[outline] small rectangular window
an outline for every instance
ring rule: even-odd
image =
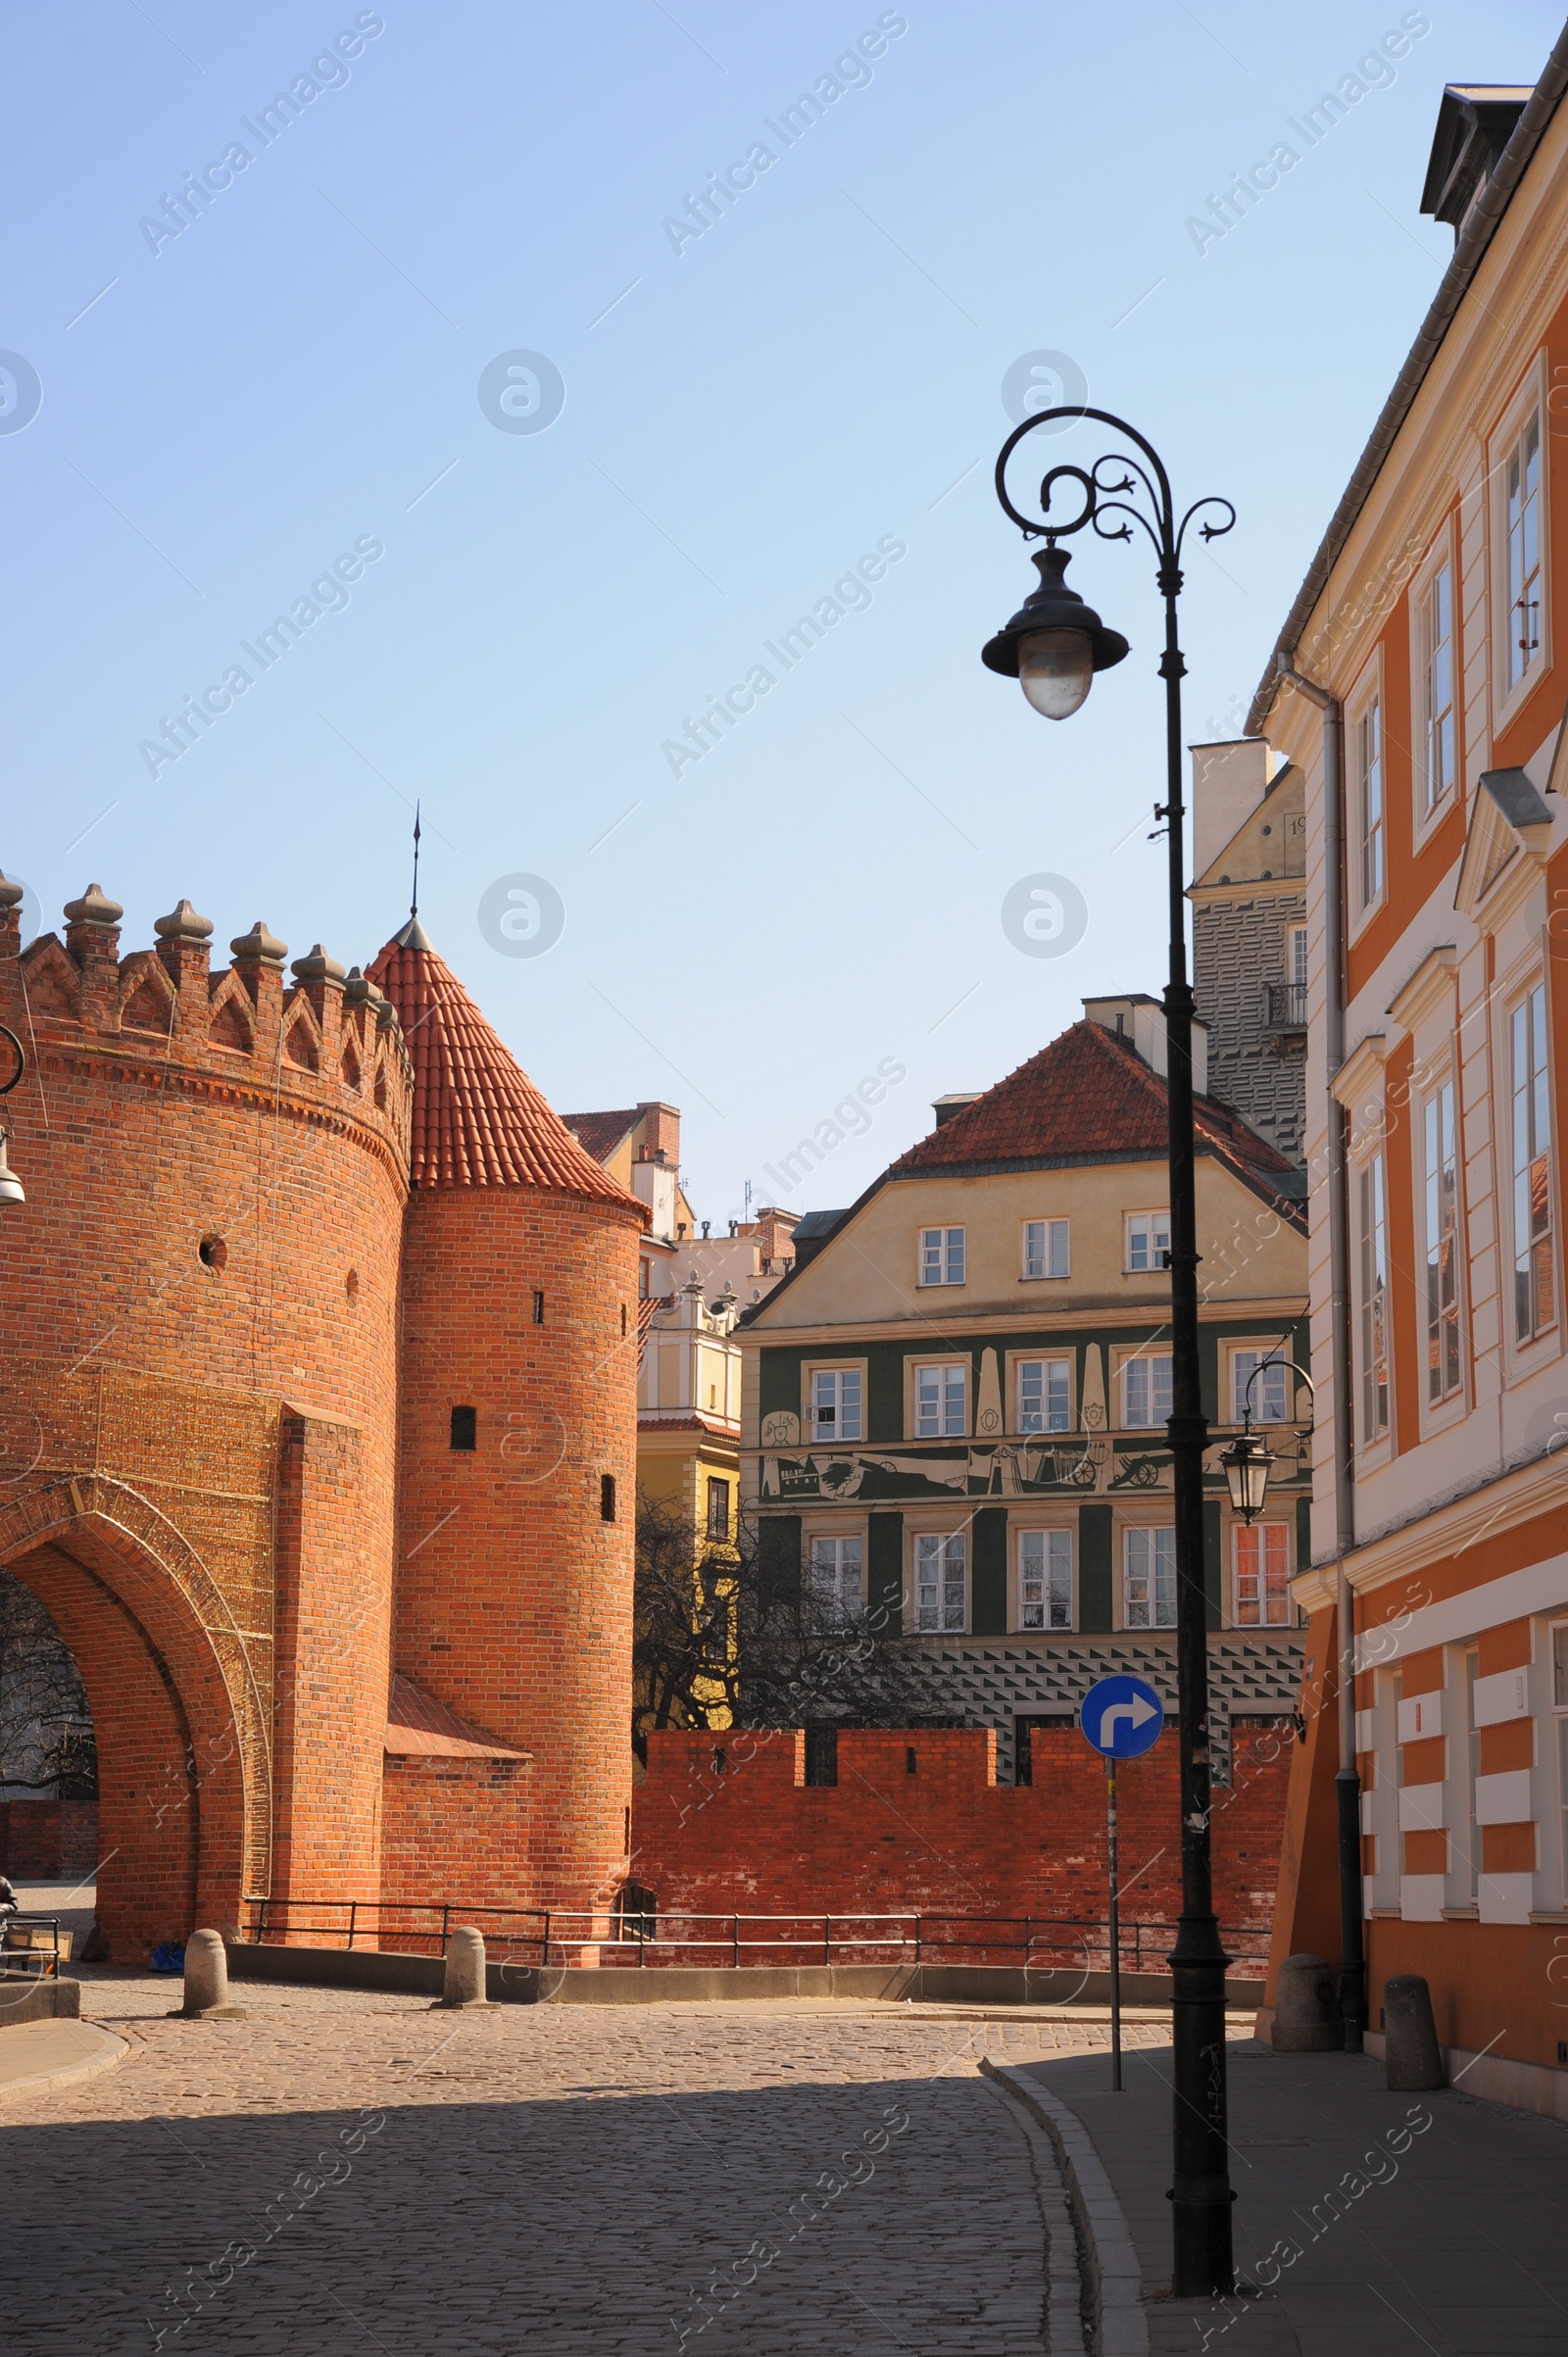
[[[1065,1219],[1029,1220],[1023,1223],[1023,1277],[1030,1280],[1064,1279],[1070,1275],[1069,1247],[1069,1222]]]
[[[861,1436],[861,1370],[858,1365],[840,1368],[818,1368],[811,1372],[811,1399],[810,1441],[815,1444],[860,1440]]]
[[[731,1483],[721,1479],[710,1479],[707,1488],[707,1535],[711,1540],[726,1541],[730,1533],[730,1508]]]
[[[1437,1404],[1458,1390],[1460,1379],[1458,1273],[1457,1172],[1453,1084],[1446,1081],[1424,1107],[1428,1393],[1429,1404]]]
[[[1542,562],[1541,535],[1541,442],[1539,415],[1531,414],[1505,463],[1504,480],[1507,591],[1507,677],[1510,688],[1520,683],[1540,656]]]
[[[1290,1552],[1288,1525],[1279,1521],[1235,1528],[1235,1618],[1237,1626],[1289,1626],[1295,1617],[1290,1592]]]
[[[459,1405],[451,1408],[449,1446],[452,1450],[472,1451],[476,1449],[476,1408],[471,1405]]]
[[[1170,1234],[1168,1211],[1128,1215],[1126,1222],[1126,1268],[1128,1273],[1140,1273],[1164,1269],[1169,1265]]]
[[[545,1293],[541,1290],[536,1290],[533,1295],[533,1322],[537,1325],[543,1325],[545,1321]]]
[[[1421,597],[1419,614],[1420,651],[1423,672],[1420,684],[1422,739],[1420,754],[1423,816],[1431,815],[1451,790],[1454,780],[1455,718],[1451,575],[1449,566],[1444,563],[1430,578]]]
[[[925,1229],[921,1231],[919,1280],[920,1286],[962,1285],[965,1281],[965,1230],[961,1227]]]
[[[1164,1425],[1172,1414],[1172,1360],[1169,1351],[1144,1353],[1126,1360],[1122,1365],[1124,1430],[1152,1429]]]
[[[863,1604],[862,1542],[859,1536],[843,1537],[816,1537],[811,1540],[810,1592],[813,1614],[820,1626],[844,1626],[860,1620]]]
[[[1385,823],[1380,703],[1375,697],[1359,717],[1355,730],[1358,803],[1360,817],[1360,902],[1363,909],[1371,907],[1382,895],[1385,872]]]
[[[1020,1532],[1018,1542],[1018,1626],[1020,1630],[1070,1630],[1072,1626],[1072,1532],[1067,1529]]]
[[[1070,1362],[1067,1358],[1020,1360],[1017,1365],[1017,1430],[1021,1433],[1065,1432],[1070,1429]]]
[[[915,1438],[960,1437],[966,1430],[966,1366],[959,1362],[941,1365],[921,1365],[914,1370]]]
[[[1362,1410],[1362,1439],[1368,1446],[1382,1437],[1389,1425],[1388,1312],[1388,1272],[1384,1163],[1381,1154],[1368,1160],[1359,1174],[1359,1223]]]
[[[601,1475],[600,1488],[601,1492],[600,1504],[601,1520],[612,1524],[616,1519],[616,1490],[615,1477],[609,1474]]]
[[[1124,1533],[1124,1625],[1127,1629],[1175,1627],[1176,1620],[1175,1532],[1173,1528],[1133,1529]]]
[[[962,1532],[952,1534],[918,1534],[915,1544],[915,1623],[917,1631],[963,1632],[966,1619],[966,1536]]]
[[[1555,1324],[1554,1274],[1552,1245],[1549,1094],[1544,988],[1539,984],[1511,1013],[1513,1225],[1516,1340],[1526,1342]]]
[[[1233,1420],[1242,1422],[1250,1407],[1252,1423],[1289,1421],[1289,1369],[1282,1346],[1274,1345],[1259,1349],[1236,1350],[1232,1354],[1233,1382]]]
[[[831,1722],[807,1722],[805,1729],[805,1783],[808,1788],[836,1788],[838,1781],[838,1726]]]

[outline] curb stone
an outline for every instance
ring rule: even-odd
[[[18,2027],[7,2034],[11,2040],[38,2044],[44,2054],[74,2055],[76,2059],[56,2060],[55,2067],[0,2077],[0,2102],[21,2095],[34,2095],[90,2077],[122,2061],[130,2050],[129,2041],[91,2022],[73,2019],[35,2022]],[[18,2042],[0,2048],[0,2064],[9,2065],[28,2059],[27,2049]],[[31,2038],[30,2033],[45,2032],[42,2041]]]
[[[1095,2357],[1149,2357],[1150,2344],[1141,2270],[1125,2216],[1087,2130],[1069,2108],[1022,2069],[982,2057],[978,2066],[1031,2115],[1050,2138],[1082,2237],[1087,2259],[1093,2308]]]
[[[1006,2105],[1031,2149],[1045,2235],[1048,2285],[1046,2349],[1049,2357],[1092,2357],[1086,2337],[1084,2306],[1085,2281],[1081,2250],[1055,2146],[1028,2109],[1015,2109],[1000,2084],[994,2091]]]

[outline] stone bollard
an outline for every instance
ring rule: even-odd
[[[184,2001],[175,2018],[234,2020],[246,2018],[246,2009],[229,2003],[225,1946],[219,1931],[204,1928],[191,1934],[185,1947],[183,1980]]]
[[[1275,2051],[1289,2053],[1341,2051],[1343,2044],[1343,2023],[1332,1971],[1323,1958],[1306,1952],[1288,1957],[1280,1966],[1276,1989],[1275,2016],[1270,2038]]]
[[[473,1927],[459,1927],[451,1931],[445,1960],[442,2008],[485,2006],[489,2001],[487,1994],[485,1946],[482,1935]]]
[[[1428,1984],[1423,1975],[1401,1974],[1387,1979],[1383,1992],[1387,2087],[1392,2091],[1425,2091],[1444,2087],[1446,2084],[1444,2064],[1438,2041]]]

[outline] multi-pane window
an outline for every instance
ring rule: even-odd
[[[1238,1627],[1289,1626],[1294,1618],[1290,1590],[1290,1553],[1288,1525],[1282,1522],[1262,1522],[1235,1529],[1235,1617]]]
[[[811,1442],[818,1444],[860,1440],[862,1436],[861,1408],[862,1375],[859,1366],[814,1369],[811,1378]]]
[[[1516,1340],[1527,1341],[1555,1323],[1555,1308],[1551,1231],[1551,1199],[1545,993],[1539,984],[1511,1013],[1513,1230]]]
[[[1168,1211],[1130,1214],[1126,1221],[1126,1269],[1131,1273],[1165,1269],[1168,1264],[1170,1245],[1170,1227]]]
[[[1389,1425],[1388,1315],[1388,1264],[1384,1160],[1380,1154],[1366,1161],[1359,1174],[1359,1225],[1362,1429],[1363,1442],[1370,1444],[1383,1436]]]
[[[1124,1626],[1129,1629],[1174,1627],[1176,1620],[1175,1532],[1173,1528],[1133,1529],[1124,1532]]]
[[[1069,1529],[1023,1531],[1018,1537],[1018,1627],[1023,1630],[1070,1630],[1072,1626],[1072,1535]]]
[[[919,1280],[920,1286],[960,1285],[964,1284],[964,1249],[965,1231],[961,1226],[921,1230]]]
[[[707,1487],[707,1535],[711,1540],[723,1541],[728,1539],[730,1530],[730,1508],[731,1485],[727,1480],[710,1478]]]
[[[811,1540],[810,1593],[813,1611],[819,1621],[835,1626],[859,1620],[863,1601],[862,1565],[862,1540],[858,1536],[846,1537],[816,1537]]]
[[[1422,673],[1420,685],[1422,739],[1418,755],[1423,815],[1430,815],[1449,793],[1454,781],[1455,714],[1451,570],[1446,563],[1429,579],[1420,599],[1418,620]]]
[[[1241,1421],[1250,1409],[1252,1422],[1287,1422],[1289,1414],[1289,1368],[1283,1346],[1276,1345],[1261,1349],[1238,1350],[1232,1353],[1235,1420]]]
[[[1149,1352],[1127,1359],[1122,1366],[1123,1401],[1123,1424],[1125,1429],[1148,1429],[1165,1424],[1172,1412],[1172,1361],[1170,1352]]]
[[[1530,416],[1506,461],[1504,475],[1507,588],[1507,677],[1510,688],[1522,680],[1540,657],[1541,588],[1541,439],[1539,414]]]
[[[1558,1761],[1559,1825],[1560,1829],[1562,1888],[1568,1893],[1568,1624],[1557,1624],[1551,1630],[1554,1709]]]
[[[1380,701],[1374,697],[1362,712],[1355,726],[1356,774],[1360,839],[1360,904],[1365,909],[1381,897],[1385,878],[1385,823],[1383,755]]]
[[[962,1362],[943,1364],[922,1364],[914,1372],[915,1436],[922,1439],[962,1435],[966,1429],[966,1368]]]
[[[964,1631],[966,1618],[966,1537],[962,1532],[951,1534],[918,1534],[915,1543],[915,1626],[918,1631]]]
[[[1018,1415],[1016,1428],[1022,1433],[1064,1432],[1070,1430],[1070,1363],[1066,1358],[1022,1360],[1017,1363]]]
[[[1070,1275],[1069,1254],[1069,1222],[1064,1219],[1027,1221],[1023,1223],[1023,1276],[1027,1279],[1066,1278]]]
[[[1429,1403],[1439,1402],[1457,1391],[1460,1380],[1459,1315],[1457,1285],[1458,1231],[1457,1218],[1457,1173],[1453,1086],[1451,1080],[1445,1083],[1424,1106],[1427,1348]]]

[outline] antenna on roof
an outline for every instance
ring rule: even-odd
[[[419,801],[416,800],[414,835],[414,854],[413,884],[410,916],[411,920],[417,917],[417,880],[420,837]]]

